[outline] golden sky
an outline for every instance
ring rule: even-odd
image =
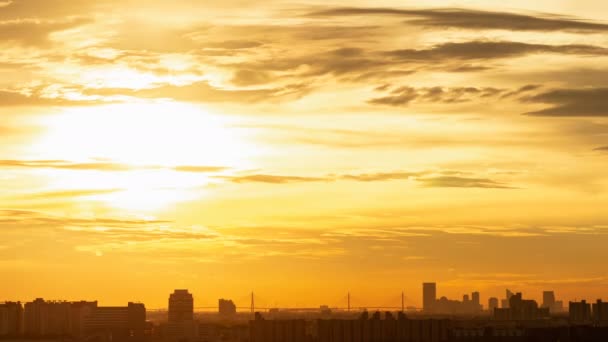
[[[539,299],[542,290],[553,290],[564,300],[602,297],[608,285],[608,172],[608,20],[608,2],[597,0],[429,1],[233,0],[211,1],[179,0],[0,0],[0,299],[29,300],[37,296],[59,299],[97,299],[110,305],[138,299],[151,307],[163,307],[173,288],[190,288],[198,306],[213,306],[219,297],[233,298],[239,306],[247,306],[247,292],[256,291],[261,306],[343,306],[348,290],[353,294],[353,305],[400,305],[400,291],[406,292],[406,304],[420,306],[422,281],[438,281],[438,294],[458,299],[463,293],[480,290],[484,304],[489,296],[503,296],[505,287]]]

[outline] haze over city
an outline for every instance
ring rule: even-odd
[[[35,299],[92,300],[110,306],[142,301],[148,310],[167,308],[167,295],[177,288],[193,292],[200,307],[215,307],[219,298],[229,298],[246,308],[253,291],[260,307],[345,307],[348,295],[354,307],[396,307],[409,306],[422,309],[421,282],[440,283],[437,297],[458,298],[478,290],[484,307],[492,296],[503,300],[506,288],[542,303],[544,290],[554,291],[562,302],[607,299],[608,217],[608,2],[596,0],[429,1],[235,0],[212,1],[110,0],[0,0],[0,300],[28,302]]]

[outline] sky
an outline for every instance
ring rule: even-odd
[[[349,290],[353,306],[399,306],[402,290],[408,306],[421,306],[421,282],[437,281],[438,295],[454,298],[479,290],[484,304],[489,296],[504,297],[506,287],[539,301],[543,290],[554,290],[560,300],[607,298],[608,218],[608,45],[608,2],[596,0],[430,1],[226,0],[222,1],[162,0],[1,0],[0,9],[0,300],[87,299],[113,305],[142,300],[148,308],[164,308],[173,288],[189,288],[197,306],[215,306],[218,298],[232,298],[238,306],[249,306],[248,293],[255,291],[258,305],[288,307],[345,306]]]

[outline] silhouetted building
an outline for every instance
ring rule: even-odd
[[[232,316],[236,315],[236,306],[233,302],[232,300],[220,299],[219,298],[218,305],[218,310],[220,315],[223,316],[227,317],[228,316]]]
[[[574,323],[587,323],[591,321],[591,305],[584,300],[580,302],[569,302],[569,320]]]
[[[473,306],[477,307],[481,310],[482,306],[481,308],[480,293],[476,291],[472,293],[472,301]]]
[[[494,318],[498,320],[533,320],[549,318],[549,308],[539,308],[537,302],[533,300],[523,300],[521,292],[511,296],[509,300],[509,308],[494,309]]]
[[[169,296],[168,319],[169,322],[178,322],[189,321],[193,320],[194,304],[193,300],[193,296],[185,289],[177,289]]]
[[[23,331],[23,305],[19,302],[6,302],[0,305],[0,337],[15,337],[21,335]]]
[[[488,299],[488,312],[489,310],[490,314],[493,314],[495,309],[498,308],[499,304],[499,302],[498,298],[494,297],[492,297]]]
[[[97,301],[90,302],[84,301],[77,302],[70,302],[70,336],[77,338],[85,337],[85,321],[88,317],[92,315],[94,311],[97,307]]]
[[[365,342],[369,341],[404,342],[408,341],[425,342],[439,342],[448,340],[449,324],[449,320],[430,319],[410,320],[404,314],[400,314],[397,319],[390,313],[386,313],[383,320],[378,312],[369,319],[363,318],[353,320],[347,319],[317,320],[318,342]]]
[[[461,315],[473,315],[477,314],[481,312],[482,308],[481,304],[479,303],[480,297],[478,292],[474,292],[471,296],[467,295],[463,295],[463,301],[451,300],[445,297],[438,298],[435,303],[433,312],[438,314]],[[471,300],[472,297],[475,300]]]
[[[46,301],[38,297],[35,301],[26,303],[24,307],[24,334],[28,337],[52,337],[69,336],[71,333],[71,308],[69,302]]]
[[[593,319],[596,324],[603,325],[607,325],[608,323],[608,303],[598,299],[592,306],[593,315]]]
[[[146,310],[144,304],[129,302],[127,306],[123,307],[95,307],[89,315],[84,320],[84,336],[98,336],[110,341],[133,340],[140,340],[144,338],[144,333],[146,326]]]
[[[556,301],[554,292],[552,291],[544,291],[543,294],[543,302],[541,306],[541,307],[550,309],[554,307]]]
[[[513,295],[513,291],[512,293],[509,289],[506,289],[506,297],[501,302],[501,308],[509,308],[509,303],[510,299]]]
[[[171,341],[187,340],[191,340],[198,335],[198,324],[193,320],[194,316],[194,307],[193,296],[185,289],[176,289],[169,297],[168,323],[166,329],[167,338]]]
[[[435,304],[437,299],[436,288],[436,283],[423,283],[423,311],[429,313],[434,311]]]
[[[260,313],[256,313],[254,320],[250,321],[249,327],[250,331],[249,338],[249,342],[303,342],[307,341],[306,326],[305,320],[265,320]]]

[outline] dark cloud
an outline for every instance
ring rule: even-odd
[[[494,97],[504,92],[504,90],[490,87],[481,88],[473,87],[460,87],[448,88],[438,87],[416,88],[405,86],[393,90],[386,96],[371,99],[367,102],[374,104],[396,106],[405,106],[413,102],[448,103],[458,103],[465,102],[487,98]]]
[[[364,182],[381,181],[398,180],[406,180],[420,176],[424,174],[424,172],[392,172],[387,173],[377,173],[365,174],[347,175],[343,175],[339,176],[340,179],[347,180],[359,181]]]
[[[266,72],[262,71],[242,69],[235,72],[233,77],[231,81],[234,84],[238,86],[247,86],[263,84],[270,82],[272,79],[270,74]]]
[[[249,40],[226,40],[226,41],[207,43],[206,47],[211,48],[216,48],[232,50],[239,49],[249,49],[259,47],[265,44],[259,41]]]
[[[63,31],[81,26],[93,22],[87,18],[76,18],[59,21],[43,21],[36,19],[20,19],[4,21],[0,21],[0,41],[7,43],[12,43],[30,46],[38,46],[42,47],[47,46],[50,42],[49,35],[55,32]]]
[[[345,181],[368,182],[378,182],[398,180],[411,180],[416,181],[427,187],[445,187],[478,188],[513,189],[513,188],[503,183],[484,178],[473,178],[458,176],[463,174],[462,172],[452,171],[438,172],[422,171],[420,172],[390,172],[359,174],[348,174],[328,175],[321,177],[308,177],[259,174],[243,176],[225,177],[218,177],[236,183],[263,183],[280,184],[310,182],[326,182]]]
[[[600,146],[602,147],[598,147],[593,150],[595,151],[604,152],[608,152],[608,146]]]
[[[608,117],[608,88],[591,88],[587,89],[557,89],[526,97],[521,100],[524,102],[530,103],[549,104],[553,106],[551,107],[526,113],[525,115],[555,117]]]
[[[514,189],[503,183],[497,182],[490,179],[480,178],[474,178],[451,176],[438,176],[436,177],[432,177],[420,178],[418,179],[424,186],[429,187],[456,188],[483,188],[506,189]]]
[[[539,89],[543,86],[540,85],[532,84],[528,85],[526,85],[521,87],[518,89],[505,93],[500,97],[502,98],[506,98],[519,96]]]
[[[244,86],[295,78],[300,82],[305,80],[312,84],[319,81],[319,77],[330,75],[343,82],[367,83],[375,80],[385,83],[392,79],[398,79],[417,72],[431,71],[454,72],[478,72],[496,68],[500,65],[493,65],[492,61],[500,62],[508,58],[522,57],[533,54],[558,54],[584,56],[608,56],[608,49],[591,45],[552,45],[505,41],[469,41],[454,43],[444,43],[421,49],[405,49],[386,51],[380,51],[369,48],[347,46],[337,49],[322,50],[300,55],[288,55],[258,58],[254,57],[245,62],[223,64],[222,67],[233,69],[234,74],[233,83]]]
[[[550,53],[584,55],[600,55],[604,56],[608,55],[608,49],[596,46],[586,45],[556,45],[534,44],[506,41],[471,41],[460,43],[446,43],[437,45],[429,49],[418,50],[412,49],[406,49],[390,51],[386,52],[387,55],[405,61],[450,61],[455,59],[462,60],[481,60],[496,59],[521,56],[538,53]]]
[[[348,7],[344,8],[335,8],[311,13],[310,16],[358,16],[383,15],[404,17],[408,18],[407,23],[424,26],[439,27],[451,27],[465,29],[494,29],[540,31],[608,31],[608,24],[591,22],[575,18],[553,15],[540,15],[536,16],[503,12],[497,12],[455,8],[414,10],[391,8],[357,8]]]

